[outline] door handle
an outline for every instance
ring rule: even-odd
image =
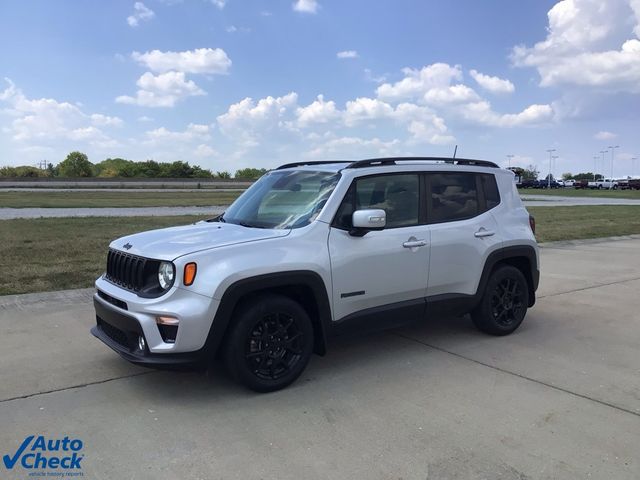
[[[420,247],[428,245],[427,244],[426,240],[410,240],[403,243],[403,247],[406,248],[413,248]]]
[[[487,230],[482,227],[481,228],[473,234],[476,238],[480,238],[492,236],[496,233],[493,231]]]

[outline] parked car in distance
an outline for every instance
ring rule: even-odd
[[[524,189],[531,188],[539,188],[538,184],[538,180],[528,179],[523,179],[520,184],[517,184],[518,188],[526,188]]]
[[[590,182],[588,182],[588,184],[589,188],[594,189],[610,189],[610,188],[614,189],[614,190],[618,188],[618,183],[616,180],[612,180],[608,178],[604,178],[606,179]]]
[[[567,180],[565,180],[563,181],[564,185],[564,187],[574,187],[576,182],[575,180],[571,179]]]
[[[578,189],[587,189],[588,187],[588,183],[590,183],[586,180],[575,180],[573,186],[573,188]]]
[[[564,180],[555,180],[555,184],[556,183],[558,187],[563,187],[567,186]]]
[[[618,185],[621,190],[625,190],[629,189],[640,190],[640,179],[621,179],[623,180],[618,180]]]

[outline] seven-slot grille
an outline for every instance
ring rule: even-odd
[[[107,265],[106,278],[110,281],[124,288],[135,291],[141,290],[144,286],[145,277],[144,272],[147,264],[150,260],[145,258],[110,249],[107,258]]]

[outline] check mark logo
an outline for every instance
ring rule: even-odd
[[[3,462],[7,469],[12,469],[26,448],[35,436],[32,435],[25,438],[23,442],[16,452],[13,458],[8,455],[3,455]]]

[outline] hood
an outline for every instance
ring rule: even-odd
[[[233,224],[203,221],[190,225],[153,230],[122,237],[110,243],[110,248],[144,257],[162,260],[173,260],[180,256],[202,250],[222,247],[230,245],[287,236],[291,230],[285,229],[268,229],[250,228]]]

